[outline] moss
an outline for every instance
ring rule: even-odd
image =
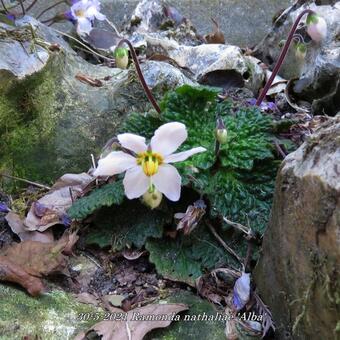
[[[183,321],[183,315],[181,321],[174,321],[169,327],[162,329],[158,329],[151,332],[144,338],[147,340],[173,340],[186,339],[207,340],[205,339],[214,340],[220,340],[225,339],[225,335],[224,330],[225,326],[225,322],[221,321]],[[213,305],[189,292],[185,291],[177,292],[165,300],[169,303],[183,303],[189,305],[189,310],[183,313],[184,315],[195,316],[206,314],[215,316],[217,313]]]
[[[9,87],[0,93],[0,133],[2,137],[0,141],[0,158],[1,168],[9,170],[16,175],[20,177],[27,177],[32,180],[51,181],[55,176],[52,164],[56,156],[50,142],[53,137],[53,131],[56,120],[53,104],[55,102],[56,86],[53,75],[50,71],[44,71],[36,74],[20,82],[16,81],[12,81]]]
[[[7,286],[0,284],[0,332],[2,340],[20,339],[26,336],[34,337],[39,335],[39,338],[52,340],[57,339],[70,339],[80,332],[92,326],[93,321],[81,321],[78,317],[80,313],[99,312],[94,307],[89,305],[78,303],[71,295],[61,291],[53,291],[36,298],[29,297],[26,293],[11,286]]]

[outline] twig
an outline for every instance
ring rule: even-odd
[[[79,40],[68,34],[63,32],[56,29],[54,29],[56,32],[69,38],[75,41],[92,53],[102,58],[103,59],[107,60],[111,62],[115,61],[113,60],[115,59],[109,58],[93,50]]]
[[[117,28],[116,27],[111,21],[106,18],[105,20],[111,27],[116,33],[120,38],[121,36],[121,35]]]
[[[5,5],[3,1],[4,0],[0,0],[3,7],[6,13],[8,13],[8,10]]]
[[[284,159],[286,156],[285,152],[283,150],[280,145],[279,145],[277,141],[274,141],[275,146],[278,152],[282,157]]]
[[[246,227],[239,223],[234,222],[229,220],[225,217],[223,217],[223,221],[229,225],[241,231],[247,235],[247,236],[252,235],[252,232],[251,228]]]
[[[233,249],[230,248],[218,234],[215,229],[212,225],[207,219],[206,222],[206,223],[209,229],[214,236],[227,252],[228,252],[232,255],[242,264],[243,264],[242,260],[241,259],[236,253]]]
[[[296,30],[300,21],[305,14],[309,13],[313,13],[315,12],[309,9],[305,9],[307,10],[302,11],[295,21],[295,22],[290,31],[286,42],[280,54],[277,62],[273,70],[271,75],[260,94],[256,102],[256,106],[260,106],[268,91],[272,84],[272,83],[280,69],[283,62],[290,46],[291,42],[292,41]]]
[[[37,187],[42,188],[49,190],[51,189],[51,187],[35,182],[24,179],[18,177],[5,174],[1,173],[0,172],[0,176],[20,181],[25,182],[25,183],[30,184]]]
[[[126,43],[129,47],[136,69],[139,79],[148,98],[150,102],[158,113],[161,113],[161,110],[155,99],[146,82],[142,72],[140,66],[135,50],[133,46],[129,40],[124,38],[124,39],[120,40],[115,50],[120,47],[123,43]]]
[[[38,19],[44,14],[51,9],[59,5],[59,4],[66,3],[65,0],[62,0],[48,7],[39,14],[36,18],[37,19]]]
[[[26,12],[24,7],[23,2],[24,1],[20,0],[19,1],[22,11],[23,16],[25,16]]]
[[[29,11],[37,2],[37,0],[34,0],[26,9],[26,11]]]

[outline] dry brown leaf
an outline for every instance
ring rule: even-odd
[[[122,253],[123,257],[127,259],[128,260],[135,260],[141,257],[142,256],[147,254],[147,251],[139,250],[128,249],[124,249],[124,251]]]
[[[98,298],[92,294],[85,292],[81,293],[80,293],[76,295],[75,294],[75,298],[78,302],[86,304],[90,304],[95,306],[99,306],[100,304],[100,302]]]
[[[0,255],[8,259],[14,264],[19,266],[29,274],[38,277],[61,271],[66,267],[66,256],[63,255],[62,252],[69,241],[64,239],[53,243],[45,243],[29,240],[13,244],[1,252]]]
[[[14,263],[6,257],[0,255],[0,281],[7,281],[17,283],[26,289],[31,296],[36,296],[40,294],[44,289],[42,281],[38,278],[29,274],[20,266]]]
[[[27,231],[22,219],[21,219],[19,215],[13,212],[9,212],[5,217],[6,220],[12,231],[16,234],[17,234],[21,241],[29,240],[41,242],[46,243],[50,243],[54,241],[54,237],[52,232],[51,230],[47,230],[43,232],[33,231]]]
[[[72,233],[69,233],[67,230],[59,241],[62,242],[62,240],[66,242],[66,244],[63,250],[62,251],[63,254],[68,255],[73,255],[73,251],[72,250],[77,241],[78,241],[79,237],[76,232]]]
[[[124,321],[103,321],[96,324],[87,332],[94,331],[100,336],[102,336],[102,340],[110,340],[114,339],[125,340],[142,340],[147,333],[156,328],[164,328],[170,325],[172,321],[171,317],[178,313],[188,309],[188,306],[184,304],[152,304],[132,310],[125,314],[127,319]],[[135,320],[139,319],[135,316],[139,314],[139,318],[144,317],[151,316],[155,318],[155,316],[163,317],[164,320],[157,321],[153,320]],[[86,339],[78,336],[76,339]]]
[[[225,38],[223,32],[220,30],[219,25],[215,19],[211,18],[211,19],[213,23],[213,32],[210,33],[204,36],[205,39],[208,44],[225,44]]]
[[[66,174],[59,178],[48,193],[36,202],[45,209],[41,214],[37,213],[37,205],[32,204],[32,206],[23,224],[27,227],[27,230],[36,231],[34,230],[43,231],[56,224],[60,224],[60,218],[65,214],[67,210],[72,204],[73,200],[79,196],[84,188],[93,180],[93,177],[85,173],[79,174]]]

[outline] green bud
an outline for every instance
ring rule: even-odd
[[[157,208],[160,204],[162,200],[163,196],[164,195],[160,192],[152,185],[146,193],[142,196],[142,200],[143,204],[144,204],[150,208],[153,209]]]
[[[218,118],[217,121],[215,133],[215,136],[217,140],[220,144],[225,144],[227,141],[227,137],[228,135],[227,130],[222,119],[220,118]]]
[[[116,65],[117,68],[126,69],[128,65],[129,60],[128,49],[121,47],[115,49],[114,54]]]
[[[296,46],[295,54],[298,59],[305,59],[305,57],[307,53],[307,48],[305,44],[301,43],[297,43]]]
[[[309,13],[306,20],[307,25],[316,24],[318,23],[319,19],[319,15],[315,13]]]

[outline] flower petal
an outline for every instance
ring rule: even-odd
[[[103,14],[99,12],[98,11],[95,15],[96,19],[100,21],[102,21],[106,20],[106,16]]]
[[[141,166],[135,166],[127,171],[124,178],[123,182],[126,196],[130,199],[132,199],[137,198],[141,196],[148,190],[150,183],[150,177],[149,177],[145,175]]]
[[[187,131],[185,125],[181,123],[177,122],[171,122],[173,123],[168,123],[161,126],[156,130],[154,135],[151,140],[151,147],[152,151],[159,153],[164,156],[170,155],[172,153],[186,140],[187,136]]]
[[[174,201],[178,201],[180,197],[181,189],[181,177],[175,167],[171,165],[167,164],[162,164],[159,168],[157,173],[151,178],[152,182],[158,190],[164,194],[169,200]]]
[[[131,133],[125,133],[117,136],[118,139],[120,143],[123,147],[132,151],[138,154],[147,150],[147,147],[145,142],[145,138]]]
[[[85,34],[89,34],[92,29],[92,24],[90,20],[86,18],[79,18],[78,16],[77,25],[77,33],[80,35]]]
[[[97,176],[110,176],[121,173],[137,165],[136,159],[132,156],[128,154],[121,151],[110,152],[105,158],[99,160],[98,166],[92,175]]]
[[[197,147],[195,148],[174,154],[172,154],[164,158],[165,163],[171,163],[183,161],[195,154],[200,153],[206,151],[206,149],[202,147]]]

